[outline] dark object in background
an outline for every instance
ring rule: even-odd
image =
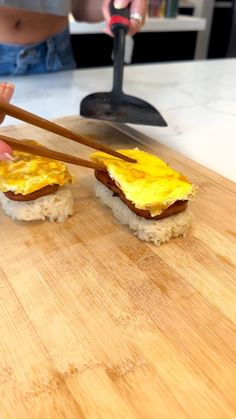
[[[180,15],[184,15],[193,16],[194,12],[194,8],[192,7],[181,7],[181,4],[179,8],[179,13]]]
[[[141,32],[136,34],[134,38],[135,40],[132,60],[132,64],[151,63],[175,61],[194,60],[194,56],[197,34],[198,32],[190,31],[188,32],[153,32],[147,33]]]
[[[157,126],[167,126],[165,121],[157,110],[150,104],[136,97],[124,94],[122,89],[123,83],[123,71],[124,61],[125,39],[129,26],[129,9],[128,7],[118,10],[113,7],[113,2],[110,2],[110,12],[111,16],[110,21],[110,27],[114,35],[114,50],[113,88],[111,92],[103,92],[90,94],[83,99],[80,105],[80,115],[89,118],[105,120],[111,122],[138,124]]]
[[[97,34],[77,34],[71,35],[71,43],[73,52],[76,62],[78,68],[85,68],[107,66],[112,66],[112,51],[113,41],[112,37],[106,35],[106,34],[99,33]]]
[[[228,58],[236,57],[236,2],[235,0],[233,7],[232,22],[231,29],[231,33],[228,48],[226,55]]]
[[[174,18],[177,17],[178,13],[179,0],[164,0],[166,1],[165,8],[165,16],[168,17]]]
[[[227,57],[227,53],[232,31],[233,11],[235,2],[227,0],[228,1],[218,1],[216,0],[213,14],[211,31],[208,52],[208,58],[214,59]]]
[[[189,32],[141,32],[135,35],[135,40],[132,60],[131,64],[153,63],[175,61],[192,60],[194,57],[195,46],[196,44],[197,32],[191,31]],[[112,66],[113,63],[111,58],[112,54],[113,39],[105,34],[91,34],[79,35],[71,35],[72,48],[77,65],[77,68],[88,68]]]

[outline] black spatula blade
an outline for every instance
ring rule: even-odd
[[[150,104],[138,98],[124,94],[117,96],[113,93],[109,92],[95,93],[88,96],[83,99],[80,105],[80,114],[85,117],[90,118],[109,121],[110,122],[125,123],[158,126],[164,127],[168,125],[159,112]]]

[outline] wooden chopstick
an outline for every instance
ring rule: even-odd
[[[91,161],[84,160],[77,157],[68,155],[64,153],[54,151],[45,147],[32,144],[6,136],[0,134],[0,139],[5,142],[14,149],[20,151],[28,153],[35,155],[46,157],[57,160],[72,164],[97,170],[101,171],[106,172],[105,168]]]
[[[48,131],[62,136],[95,149],[101,151],[119,158],[129,162],[136,163],[136,160],[130,158],[102,144],[98,143],[87,137],[73,132],[63,127],[43,118],[36,115],[23,109],[13,105],[0,100],[0,110],[1,112],[33,125],[44,129]]]

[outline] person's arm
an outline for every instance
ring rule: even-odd
[[[97,22],[106,19],[107,25],[105,31],[107,34],[111,35],[111,32],[109,28],[108,23],[110,19],[109,6],[111,0],[72,0],[72,13],[75,19],[79,21],[93,22]],[[139,31],[141,27],[144,23],[147,11],[147,0],[115,0],[114,5],[117,9],[121,9],[130,5],[130,11],[131,17],[130,22],[129,35],[133,36],[137,32]]]
[[[98,22],[104,20],[104,16],[102,10],[103,0],[72,0],[72,12],[73,16],[77,21],[86,22]]]
[[[3,100],[8,102],[10,101],[14,91],[14,85],[6,83],[0,83],[0,100]],[[4,142],[0,140],[0,160],[5,160],[10,159],[12,154],[12,150],[10,146],[9,146]],[[0,115],[0,124],[2,123],[5,117],[5,115],[1,114]]]

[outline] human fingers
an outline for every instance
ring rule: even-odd
[[[103,15],[106,21],[106,26],[103,32],[108,35],[112,37],[113,37],[113,34],[109,26],[110,16],[110,14],[109,7],[112,0],[104,0],[103,2],[102,9]]]
[[[0,84],[0,100],[5,100],[3,101],[9,102],[11,99],[13,95],[14,91],[14,85],[10,83],[3,82],[1,83]],[[4,114],[0,114],[0,125],[3,121],[5,116]]]
[[[7,83],[3,82],[4,83],[0,83],[1,86],[1,84],[3,85],[2,90],[2,99],[6,100],[8,102],[10,101],[13,95],[15,86],[11,83]]]
[[[4,101],[9,102],[13,94],[14,90],[14,86],[15,85],[3,82],[1,83],[0,84],[0,100]],[[10,146],[4,142],[0,140],[0,160],[9,160],[13,159],[12,154],[12,150]],[[4,119],[5,115],[4,114],[0,114],[0,123],[2,123]]]
[[[128,34],[132,36],[139,31],[141,27],[144,23],[147,10],[147,0],[114,0],[114,7],[119,10],[126,7],[130,5],[130,23],[129,30]],[[104,32],[112,37],[112,33],[109,27],[109,23],[110,17],[109,7],[111,0],[104,0],[102,8],[103,13],[104,17],[107,22],[106,28],[105,28]]]
[[[0,140],[0,160],[11,160],[13,159],[12,154],[12,150],[10,146],[4,142],[5,141]]]
[[[130,20],[129,35],[132,36],[139,31],[144,24],[147,11],[147,1],[145,0],[131,0],[130,3]]]

